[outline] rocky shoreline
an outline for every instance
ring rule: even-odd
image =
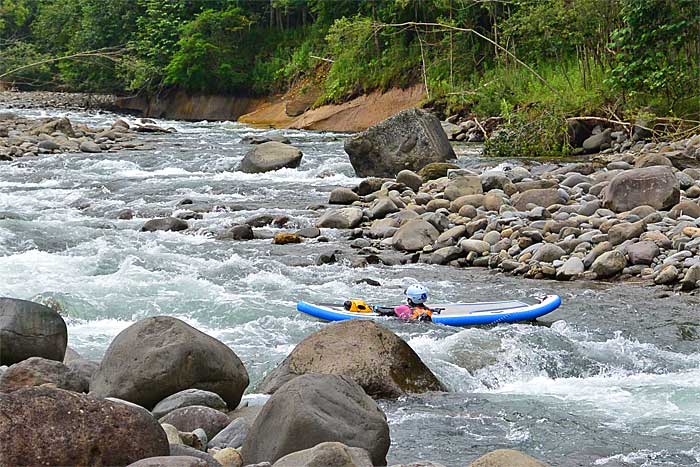
[[[409,394],[446,389],[402,338],[372,321],[355,320],[332,324],[303,340],[281,364],[262,381],[260,390],[270,395],[263,405],[252,405],[242,396],[249,384],[248,372],[238,356],[225,344],[168,315],[147,318],[133,324],[115,337],[101,362],[87,361],[67,346],[67,326],[58,312],[39,303],[0,297],[0,455],[7,465],[96,465],[198,467],[258,467],[345,466],[368,467],[386,465],[386,456],[391,442],[387,417],[374,399],[394,399]],[[470,466],[546,465],[518,451],[498,449],[474,461]],[[442,467],[439,463],[423,460],[402,466]]]

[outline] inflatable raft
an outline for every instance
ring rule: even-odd
[[[516,300],[489,302],[438,304],[427,304],[432,309],[442,310],[438,313],[433,313],[432,322],[452,326],[463,326],[508,323],[533,320],[554,310],[560,306],[562,300],[556,295],[549,295],[539,298],[534,298],[528,302]],[[372,312],[354,312],[348,311],[341,305],[316,305],[300,301],[297,305],[298,312],[326,321],[339,321],[351,319],[379,319],[388,317]]]

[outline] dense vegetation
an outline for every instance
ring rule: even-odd
[[[587,114],[633,119],[639,111],[663,116],[698,119],[700,79],[700,2],[694,0],[119,0],[0,0],[0,79],[23,88],[59,88],[84,91],[153,92],[174,87],[192,92],[257,95],[287,91],[295,82],[317,85],[322,91],[318,103],[340,101],[369,90],[425,83],[429,104],[447,113],[459,111],[483,116],[500,115],[535,140],[523,144],[557,151],[564,116]],[[536,123],[540,131],[527,126]]]

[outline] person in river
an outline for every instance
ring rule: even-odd
[[[428,289],[420,284],[414,284],[405,289],[404,294],[406,298],[406,303],[393,308],[377,308],[375,311],[382,315],[389,316],[395,316],[401,319],[409,321],[431,321],[433,311],[424,304],[428,298]]]

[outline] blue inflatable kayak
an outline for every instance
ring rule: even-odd
[[[562,300],[556,295],[547,295],[547,296],[530,300],[533,304],[517,300],[471,303],[433,304],[427,305],[432,309],[442,309],[439,314],[433,313],[432,322],[452,326],[464,326],[503,323],[509,323],[533,320],[554,310],[560,306]],[[300,301],[297,305],[297,311],[325,321],[339,321],[351,319],[378,319],[387,317],[376,313],[363,313],[347,311],[342,305],[316,305]]]

